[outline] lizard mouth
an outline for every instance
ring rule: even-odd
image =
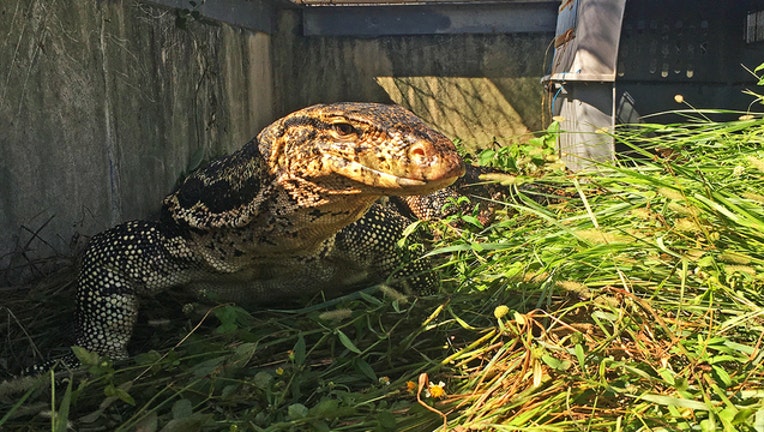
[[[324,162],[328,164],[333,172],[353,181],[363,184],[390,195],[412,195],[427,194],[450,185],[458,179],[464,172],[463,164],[455,164],[445,171],[433,172],[434,177],[421,179],[400,176],[369,167],[357,161],[352,161],[336,155],[325,155]]]

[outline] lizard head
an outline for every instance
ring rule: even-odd
[[[267,160],[272,174],[289,176],[321,185],[323,189],[340,193],[355,193],[373,195],[414,195],[425,194],[448,186],[464,173],[464,165],[453,144],[448,138],[428,126],[411,112],[399,106],[370,103],[338,103],[312,106],[292,113],[265,128],[258,137],[261,152]]]

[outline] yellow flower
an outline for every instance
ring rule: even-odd
[[[278,376],[282,376],[284,374],[285,370],[281,367],[280,367],[276,369],[275,372]]]
[[[507,315],[510,310],[506,305],[500,305],[495,308],[493,313],[495,317],[495,318],[500,319],[505,316]]]
[[[431,397],[437,399],[445,397],[447,394],[445,390],[445,384],[442,380],[438,384],[434,384],[430,383],[426,392],[426,397]]]
[[[407,381],[406,384],[406,388],[408,392],[413,393],[417,390],[417,385],[415,382],[411,381]]]

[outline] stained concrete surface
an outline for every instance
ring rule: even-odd
[[[46,0],[7,0],[0,4],[0,170],[0,264],[7,283],[14,282],[29,270],[26,259],[71,253],[70,241],[76,233],[89,235],[128,219],[146,217],[157,210],[162,197],[170,191],[179,176],[207,157],[228,152],[242,145],[272,118],[272,92],[269,36],[212,24],[189,26],[188,31],[177,28],[174,13],[132,1],[86,2],[57,2]]]

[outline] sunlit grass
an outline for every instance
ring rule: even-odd
[[[512,207],[519,215],[458,239],[461,248],[450,242],[442,247],[451,257],[460,292],[490,292],[497,289],[515,313],[497,325],[486,345],[495,348],[489,353],[471,350],[452,365],[461,372],[456,379],[453,424],[472,429],[507,430],[734,430],[757,430],[764,426],[762,330],[764,269],[764,207],[761,200],[764,178],[760,163],[764,154],[764,130],[761,116],[737,122],[650,126],[617,132],[616,139],[633,147],[637,160],[625,160],[592,173],[561,177],[558,184],[576,198],[546,208],[527,204]],[[482,316],[503,300],[490,297]]]

